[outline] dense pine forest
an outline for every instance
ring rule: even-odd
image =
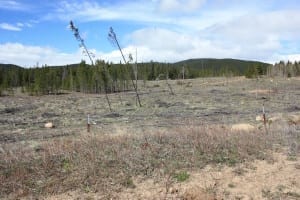
[[[0,95],[6,93],[6,94],[13,93],[13,88],[21,88],[22,91],[33,95],[58,94],[65,91],[74,91],[86,93],[111,93],[132,90],[132,86],[131,81],[135,79],[136,75],[138,80],[146,81],[151,80],[176,79],[188,79],[202,77],[231,76],[239,76],[243,75],[249,78],[253,78],[262,75],[298,76],[300,75],[300,63],[283,62],[273,65],[261,62],[237,60],[233,59],[192,59],[174,63],[164,63],[154,62],[131,64],[117,64],[107,63],[103,61],[96,61],[94,66],[89,65],[84,61],[78,64],[59,66],[46,66],[27,68],[23,68],[15,65],[5,64],[0,64]]]

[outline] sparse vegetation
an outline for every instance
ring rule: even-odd
[[[225,79],[217,78],[187,80],[192,83],[191,87],[183,87],[174,81],[169,81],[176,90],[176,95],[165,95],[169,91],[164,81],[147,82],[147,87],[141,88],[142,94],[149,97],[143,99],[145,106],[141,108],[134,107],[134,92],[126,93],[122,96],[123,104],[118,104],[118,94],[110,94],[114,107],[120,109],[118,113],[107,113],[107,109],[100,102],[106,101],[104,95],[90,95],[75,93],[56,96],[48,96],[34,97],[19,93],[17,97],[7,96],[1,98],[0,111],[1,116],[0,125],[2,130],[0,134],[0,198],[41,198],[48,195],[59,194],[75,190],[84,193],[101,193],[101,199],[118,198],[123,192],[138,190],[143,181],[152,180],[157,184],[161,183],[162,194],[184,198],[185,191],[175,184],[186,185],[198,179],[196,173],[211,167],[219,168],[218,174],[225,172],[231,174],[238,179],[260,171],[263,167],[255,165],[258,159],[270,166],[288,162],[293,174],[298,170],[299,145],[300,140],[297,122],[290,125],[286,120],[270,124],[268,134],[262,129],[257,128],[261,122],[255,122],[255,116],[261,113],[261,101],[270,102],[265,106],[267,119],[274,113],[298,113],[296,100],[299,92],[296,87],[291,87],[294,83],[283,79],[273,80],[280,83],[276,87],[277,93],[258,93],[258,99],[248,92],[256,87],[254,79],[234,78],[224,84]],[[221,189],[219,177],[213,177],[211,182],[204,183],[197,193],[185,192],[190,195],[203,193],[214,197],[221,194],[229,198],[237,196],[243,198],[243,196],[235,193],[241,185],[236,181],[232,182],[232,177],[222,186],[226,191]],[[280,180],[282,186],[263,193],[267,197],[278,192],[283,197],[290,193],[295,196],[299,191],[283,189],[287,184]],[[231,131],[231,124],[249,121],[256,128],[249,131]],[[91,119],[91,133],[86,133],[86,117],[89,112]],[[272,152],[283,152],[285,157],[278,164]],[[273,82],[262,78],[260,87],[268,89]],[[55,129],[45,129],[43,125],[49,120],[54,123]],[[293,88],[289,93],[289,100],[282,102],[287,98],[284,88]],[[290,180],[291,187],[296,188],[299,184],[297,180]],[[282,170],[284,165],[275,167]],[[290,155],[297,159],[289,160]],[[263,194],[260,188],[256,193]],[[152,87],[158,83],[161,87]]]
[[[283,191],[279,188],[280,189],[274,192],[272,192],[268,189],[266,189],[262,190],[262,197],[268,199],[289,199],[294,200],[295,198],[295,200],[300,198],[300,194],[299,194],[295,192],[289,192],[291,191],[285,192]]]
[[[83,190],[96,191],[100,189],[109,193],[125,188],[133,188],[136,186],[130,176],[154,177],[160,179],[165,177],[174,171],[180,169],[194,169],[201,168],[208,164],[214,164],[223,163],[231,165],[234,163],[240,163],[250,159],[265,159],[260,153],[272,148],[273,143],[279,138],[277,134],[270,135],[266,135],[255,133],[231,133],[227,130],[223,130],[204,128],[189,127],[188,131],[184,129],[173,130],[173,133],[149,133],[138,136],[123,135],[125,136],[85,136],[71,140],[71,138],[44,143],[41,151],[25,150],[23,145],[13,150],[7,147],[2,148],[0,168],[1,170],[1,197],[13,193],[18,194],[19,197],[26,194],[39,195],[53,193],[60,193],[66,191],[80,188]],[[187,171],[180,171],[173,176],[178,182],[182,182],[188,179],[189,175]],[[265,156],[271,156],[266,153]]]

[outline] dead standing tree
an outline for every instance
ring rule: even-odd
[[[72,32],[73,32],[76,39],[79,43],[79,45],[82,49],[83,48],[84,53],[86,53],[90,60],[93,67],[95,67],[94,61],[93,61],[91,52],[89,52],[84,42],[84,41],[80,35],[79,30],[74,24],[73,21],[70,21],[70,28]],[[106,100],[110,110],[111,113],[112,111],[111,104],[109,98],[108,99],[107,85],[105,81],[104,82],[105,86],[104,84],[105,90],[104,88]],[[104,67],[103,66],[105,72],[106,70],[104,65]],[[105,80],[107,78],[105,77],[104,77]],[[106,76],[106,74],[104,75]]]
[[[80,35],[79,30],[74,24],[73,21],[70,21],[70,28],[72,32],[73,32],[75,37],[79,43],[79,47],[82,48],[83,48],[84,52],[85,53],[87,54],[91,62],[92,66],[94,66],[94,61],[93,61],[91,52],[89,52],[84,42],[84,41]]]
[[[169,82],[168,83],[169,75],[169,64],[167,64],[166,71],[166,83],[169,88],[169,89],[171,93],[171,95],[175,95],[175,93],[174,93],[172,88]]]
[[[129,64],[128,63],[126,60],[121,48],[117,39],[117,37],[111,26],[108,34],[108,38],[111,42],[112,44],[117,46],[122,56],[123,60],[125,64]],[[131,78],[132,84],[134,88],[136,94],[136,98],[138,103],[140,107],[142,106],[140,100],[137,88],[137,82],[135,83],[133,79],[134,78]],[[133,74],[137,74],[137,71],[135,70],[133,64],[132,66],[132,70]]]

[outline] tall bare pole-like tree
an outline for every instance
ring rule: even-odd
[[[126,60],[126,59],[121,48],[116,35],[112,27],[111,26],[108,34],[108,38],[111,42],[112,44],[117,46],[122,56],[123,60],[125,64],[129,64]],[[134,78],[131,78],[132,84],[134,88],[136,95],[137,100],[140,107],[142,106],[141,103],[138,92],[137,87],[137,83],[136,85],[133,79]],[[133,74],[137,73],[137,71],[136,73],[133,65],[132,66],[132,70]]]
[[[88,50],[84,42],[84,41],[80,35],[79,30],[74,24],[73,21],[70,21],[70,28],[72,32],[73,32],[75,37],[79,43],[79,46],[84,49],[84,54],[85,52],[88,56],[91,62],[91,65],[94,66],[94,61],[93,61],[91,52],[89,51]]]
[[[73,21],[70,21],[70,28],[72,32],[73,32],[75,37],[79,43],[79,46],[84,49],[84,54],[85,52],[88,56],[91,62],[91,65],[94,66],[95,66],[94,61],[93,61],[91,52],[89,52],[84,42],[84,41],[80,35],[79,30],[74,24]],[[105,83],[105,88],[104,92],[105,90],[105,95],[108,106],[109,106],[110,112],[112,112],[111,103],[108,97],[107,86]],[[106,67],[104,66],[103,66],[104,68]]]

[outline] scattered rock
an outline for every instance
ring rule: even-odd
[[[258,115],[257,117],[256,115],[256,121],[262,122],[263,120],[263,116],[262,115]]]
[[[234,131],[243,131],[247,132],[254,131],[256,128],[252,125],[246,123],[242,123],[240,124],[236,124],[232,125],[231,130]]]
[[[44,127],[47,128],[54,128],[55,127],[53,123],[51,122],[49,122],[45,124]]]
[[[297,125],[300,124],[300,115],[290,115],[289,117],[288,115],[288,119],[287,117],[289,124],[293,124]]]

